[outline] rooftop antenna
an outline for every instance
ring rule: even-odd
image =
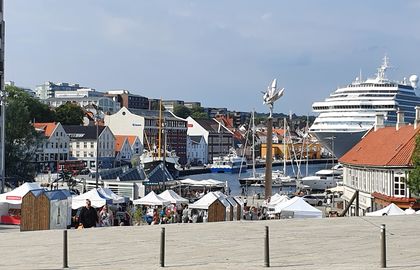
[[[383,59],[383,62],[379,69],[378,67],[377,79],[380,81],[386,80],[386,76],[385,73],[387,69],[388,69],[392,67],[389,65],[389,56],[388,58],[386,54]]]

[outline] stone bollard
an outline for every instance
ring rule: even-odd
[[[265,226],[265,237],[264,254],[264,266],[266,267],[270,267],[269,248],[269,227],[267,226]]]
[[[63,233],[63,268],[68,268],[68,243],[67,230],[64,230]]]
[[[165,261],[165,228],[162,228],[161,231],[160,249],[160,266],[163,267],[164,267]]]
[[[380,233],[381,257],[381,268],[386,268],[386,233],[385,224],[382,224],[380,228]]]

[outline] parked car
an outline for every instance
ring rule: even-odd
[[[323,204],[323,200],[314,196],[310,195],[306,195],[301,198],[311,205],[317,206],[321,206]]]

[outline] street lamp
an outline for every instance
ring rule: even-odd
[[[263,104],[268,105],[270,113],[268,118],[267,125],[267,145],[266,162],[265,185],[265,199],[267,200],[271,197],[272,193],[272,131],[273,121],[272,117],[274,104],[283,94],[284,88],[280,90],[277,87],[277,82],[275,78],[271,84],[268,88],[266,92],[262,92],[263,94],[263,100],[264,100]]]

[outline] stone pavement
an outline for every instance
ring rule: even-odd
[[[388,267],[392,269],[420,269],[420,215],[394,217],[390,216],[373,218],[362,217],[296,220],[248,221],[199,224],[176,224],[166,225],[166,268],[173,269],[262,269],[264,265],[263,251],[265,225],[270,227],[270,246],[271,268],[281,269],[379,269],[380,247],[379,237],[380,233],[379,225],[383,223],[387,225],[387,239]],[[69,269],[159,269],[159,246],[161,225],[149,226],[101,228],[68,231],[69,240]],[[62,265],[62,231],[19,232],[12,230],[0,230],[1,269],[60,269]]]

